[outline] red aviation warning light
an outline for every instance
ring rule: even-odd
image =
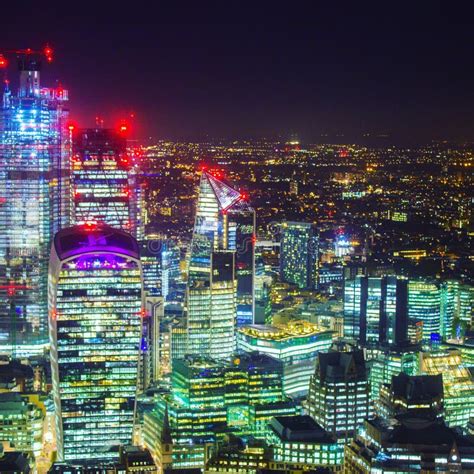
[[[0,69],[3,69],[7,67],[8,66],[8,62],[6,58],[1,54],[0,55]]]
[[[48,45],[46,45],[43,50],[43,53],[46,58],[47,62],[50,63],[53,61],[53,52],[52,48]]]

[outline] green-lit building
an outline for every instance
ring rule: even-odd
[[[316,421],[323,428],[338,440],[345,442],[352,438],[357,428],[365,419],[373,415],[373,408],[370,398],[369,374],[362,349],[348,352],[331,351],[327,353],[319,353],[315,372],[311,379],[307,403],[307,411]]]
[[[364,347],[376,347],[380,345],[405,343],[408,338],[408,298],[407,279],[395,276],[373,277],[358,275],[353,278],[347,278],[344,282],[344,337],[356,341]]]
[[[293,415],[300,413],[300,406],[283,394],[283,362],[263,354],[253,353],[251,354],[239,354],[227,361],[189,356],[182,360],[174,361],[171,379],[172,383],[172,392],[158,399],[155,409],[144,415],[144,442],[159,463],[161,444],[158,440],[161,435],[165,418],[169,419],[170,432],[173,442],[173,467],[203,467],[206,449],[229,433],[264,439],[267,422],[275,416]]]
[[[408,312],[410,320],[423,321],[423,334],[422,338],[425,343],[430,341],[432,333],[440,335],[443,327],[441,323],[441,293],[440,286],[437,282],[433,282],[422,280],[410,280],[408,286]],[[449,323],[445,321],[444,325],[449,332]]]
[[[292,396],[306,396],[309,386],[309,381],[314,372],[315,364],[318,353],[329,350],[333,341],[333,332],[303,320],[293,320],[285,324],[263,325],[255,325],[239,328],[237,332],[237,350],[246,353],[257,351],[275,358],[283,362],[283,386],[285,394]]]
[[[43,421],[45,414],[45,407],[37,394],[22,394],[14,392],[5,392],[0,394],[0,446],[4,441],[9,448],[19,452],[27,453],[32,456],[36,457],[40,454],[42,447]]]
[[[329,469],[333,472],[342,468],[344,445],[337,443],[336,439],[319,426],[314,419],[306,415],[279,417],[272,419],[267,430],[267,443],[273,448],[275,464],[283,463],[287,470],[301,469],[301,471],[322,468]]]
[[[390,347],[380,351],[376,358],[372,361],[372,365],[370,373],[371,391],[371,397],[377,407],[380,390],[383,384],[391,383],[392,376],[397,375],[402,372],[408,375],[419,375],[419,356],[421,348],[417,345],[408,345],[404,347]]]
[[[317,287],[318,253],[318,242],[314,224],[303,222],[284,222],[281,227],[280,254],[280,277],[282,281],[296,285],[301,289],[311,289]]]
[[[466,428],[470,418],[474,416],[474,381],[471,372],[463,363],[461,351],[454,349],[448,349],[421,353],[420,360],[420,370],[422,374],[431,375],[442,374],[443,378],[445,417],[446,423],[451,426],[459,426]]]

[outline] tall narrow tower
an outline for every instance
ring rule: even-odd
[[[253,321],[254,265],[254,233],[255,213],[246,201],[246,196],[235,189],[228,183],[223,180],[220,174],[202,171],[188,273],[187,300],[188,350],[189,354],[204,355],[216,358],[227,358],[235,349],[235,327],[237,323],[237,309],[241,306],[248,321]]]
[[[89,221],[103,223],[121,229],[136,235],[137,219],[137,199],[131,160],[127,152],[127,144],[125,130],[95,128],[97,129],[81,129],[73,132],[73,161],[72,168],[74,203],[74,222],[79,225]]]
[[[17,51],[20,78],[18,91],[14,94],[6,83],[0,110],[0,352],[19,356],[42,352],[47,344],[47,283],[49,251],[52,238],[61,227],[69,225],[70,207],[70,134],[67,127],[68,110],[64,107],[68,99],[67,91],[60,87],[54,89],[41,87],[40,80],[41,60],[44,54],[29,50]],[[46,55],[46,59],[50,62],[51,56]]]
[[[142,278],[138,244],[130,234],[107,226],[82,225],[65,229],[56,234],[52,248],[49,272],[49,317],[53,390],[56,418],[56,429],[59,459],[66,461],[77,461],[119,459],[119,445],[131,443],[133,427],[143,309],[142,304]]]

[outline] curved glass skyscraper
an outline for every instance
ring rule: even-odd
[[[118,445],[131,444],[132,438],[142,320],[142,279],[138,245],[135,239],[126,232],[106,226],[82,225],[63,230],[56,234],[51,253],[49,273],[49,317],[53,390],[57,424],[56,428],[59,460],[69,461],[105,460],[118,458]]]

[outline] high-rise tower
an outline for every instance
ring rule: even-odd
[[[30,50],[18,51],[20,78],[18,91],[13,93],[6,84],[0,109],[0,352],[19,356],[43,351],[47,340],[47,282],[49,253],[52,237],[61,227],[69,225],[70,207],[70,133],[67,126],[68,111],[65,107],[68,97],[67,89],[41,87],[40,80],[41,61],[39,54]]]
[[[56,418],[56,430],[59,458],[65,461],[78,461],[110,459],[119,459],[118,447],[122,444],[130,444],[132,440],[142,320],[142,278],[138,244],[132,236],[122,231],[106,226],[84,225],[65,229],[56,234],[52,248],[49,272],[49,314],[53,389]]]
[[[94,129],[83,129],[73,132],[73,163],[72,168],[74,203],[74,222],[79,225],[89,221],[104,223],[113,227],[121,229],[136,235],[138,217],[137,198],[137,188],[134,180],[135,176],[132,172],[131,158],[127,153],[127,144],[125,130],[105,129],[98,128]]]
[[[188,272],[187,301],[188,353],[223,358],[229,357],[235,347],[235,326],[237,322],[237,307],[241,308],[243,316],[249,321],[253,321],[254,263],[254,233],[255,213],[246,201],[246,196],[232,187],[217,174],[203,171],[201,176],[195,222]]]
[[[408,337],[408,280],[396,276],[372,277],[358,275],[353,279],[345,279],[344,298],[344,336],[357,341],[364,346],[376,346],[380,344],[391,345],[401,345],[406,344]]]
[[[300,289],[313,289],[317,287],[318,281],[318,243],[314,224],[303,222],[283,222],[281,232],[280,255],[280,280],[297,285]]]

